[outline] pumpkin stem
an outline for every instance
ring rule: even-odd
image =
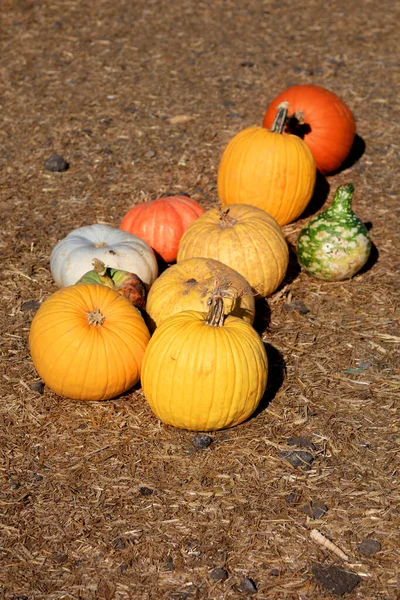
[[[239,294],[232,286],[232,282],[228,281],[219,282],[217,279],[214,284],[214,288],[211,296],[208,300],[209,310],[205,322],[206,324],[211,326],[222,327],[224,323],[224,303],[223,299],[227,297],[241,297],[246,294],[246,290],[242,290]]]
[[[96,258],[94,258],[92,262],[93,268],[96,273],[100,276],[104,277],[105,276],[107,272],[107,268],[104,262]]]
[[[310,125],[306,123],[303,111],[297,109],[292,115],[288,115],[286,120],[285,127],[286,132],[297,136],[302,139],[311,132]]]
[[[229,212],[229,208],[225,210],[224,211],[221,207],[218,212],[220,219],[219,224],[221,228],[224,228],[231,227],[237,223],[237,220],[232,217],[228,214]]]
[[[102,326],[105,320],[105,318],[101,313],[99,308],[95,308],[90,312],[86,312],[89,325]]]
[[[279,104],[276,116],[273,123],[270,131],[274,133],[282,133],[286,123],[288,113],[289,103],[287,102],[283,102]]]

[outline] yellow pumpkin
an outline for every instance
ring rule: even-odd
[[[190,258],[168,268],[155,281],[149,292],[146,307],[151,329],[161,324],[167,317],[184,310],[193,310],[207,312],[208,308],[207,302],[217,280],[222,284],[229,284],[230,294],[224,298],[225,314],[230,314],[239,317],[252,324],[255,316],[255,302],[253,293],[249,284],[238,272],[217,260],[210,258]]]
[[[289,256],[288,246],[280,227],[273,217],[261,209],[247,204],[230,205],[226,210],[215,208],[209,210],[190,225],[182,237],[180,242],[177,259],[177,264],[186,259],[197,257],[214,258],[236,270],[248,281],[257,296],[262,297],[268,296],[275,291],[282,281],[287,271]]]
[[[310,149],[300,138],[294,135],[281,135],[287,114],[287,107],[281,107],[271,131],[263,127],[254,126],[245,129],[232,138],[223,152],[218,171],[218,194],[223,206],[245,203],[261,208],[273,216],[281,226],[292,222],[299,217],[306,207],[312,196],[316,178],[316,164]]]
[[[191,430],[215,430],[234,426],[242,422],[252,414],[258,405],[266,388],[268,369],[267,357],[263,343],[253,327],[240,318],[229,316],[225,318],[222,295],[217,293],[213,297],[208,314],[196,311],[184,311],[169,317],[157,328],[146,349],[141,378],[145,398],[156,416],[168,425]]]
[[[35,368],[42,379],[53,391],[62,396],[80,400],[104,400],[115,397],[129,389],[139,380],[143,357],[150,335],[146,325],[140,313],[127,298],[120,295],[117,291],[102,285],[80,284],[60,289],[44,301],[35,315],[31,325],[29,339],[31,354]]]

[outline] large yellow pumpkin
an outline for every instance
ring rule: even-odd
[[[217,260],[210,258],[190,258],[168,268],[157,278],[149,292],[146,307],[150,322],[150,328],[153,329],[161,324],[168,316],[186,310],[193,310],[207,312],[208,308],[207,302],[213,290],[216,281],[228,286],[228,292],[224,299],[225,314],[230,314],[239,317],[252,324],[255,316],[255,304],[254,295],[250,286],[243,276],[233,269]]]
[[[115,397],[127,390],[139,380],[143,357],[150,335],[146,325],[139,311],[124,297],[114,290],[101,285],[80,284],[60,289],[45,300],[35,315],[31,325],[29,339],[31,354],[37,372],[46,384],[59,395],[80,400],[104,400]]]
[[[230,206],[223,210],[216,208],[211,209],[191,224],[182,237],[180,242],[177,259],[178,263],[186,259],[196,257],[214,258],[236,270],[248,281],[257,296],[264,297],[273,293],[283,280],[288,266],[289,255],[288,246],[280,227],[273,217],[261,209],[247,204],[239,204]]]
[[[315,161],[310,149],[300,138],[294,135],[281,135],[288,108],[283,108],[284,114],[280,114],[271,131],[263,127],[254,126],[244,129],[231,139],[223,153],[218,170],[218,194],[223,206],[244,203],[253,205],[263,209],[274,217],[281,226],[292,222],[299,217],[306,207],[312,196],[316,178],[316,170]]]
[[[195,311],[184,311],[169,317],[157,328],[146,349],[141,378],[144,395],[155,415],[164,422],[173,426],[191,430],[216,430],[237,425],[249,417],[257,407],[265,391],[268,371],[268,364],[264,345],[253,327],[240,318],[229,316],[224,318],[223,298],[214,296],[208,314]]]

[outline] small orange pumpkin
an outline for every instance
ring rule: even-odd
[[[287,115],[287,108],[284,104],[279,109],[270,132],[266,128],[254,126],[243,130],[230,141],[223,153],[218,172],[218,194],[223,206],[234,204],[249,204],[261,208],[273,216],[281,226],[290,223],[300,216],[306,207],[313,193],[316,177],[315,161],[307,145],[297,136],[281,135]]]
[[[127,299],[116,291],[103,285],[79,284],[60,289],[44,301],[35,315],[30,328],[29,343],[34,366],[46,385],[59,395],[80,400],[104,400],[115,397],[129,389],[139,380],[142,362],[150,334],[140,313]]]
[[[282,92],[272,101],[268,107],[263,120],[264,127],[270,128],[274,120],[277,109],[282,102],[288,102],[288,119],[284,131],[300,136],[312,151],[317,167],[322,174],[332,173],[340,167],[349,154],[354,141],[356,130],[356,125],[354,117],[351,111],[341,98],[334,93],[320,86],[314,85],[294,85]]]
[[[120,228],[140,238],[149,244],[156,253],[167,263],[175,261],[180,239],[187,227],[199,216],[204,213],[204,208],[194,200],[183,195],[165,197],[139,204],[131,208],[123,218],[120,224]]]

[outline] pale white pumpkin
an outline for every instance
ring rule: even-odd
[[[50,261],[50,268],[54,281],[60,288],[74,284],[87,272],[93,269],[92,260],[96,258],[103,262],[106,266],[135,273],[143,282],[148,290],[158,275],[158,266],[156,257],[150,246],[144,241],[138,237],[125,231],[103,224],[88,225],[74,230],[56,244],[51,254]]]

